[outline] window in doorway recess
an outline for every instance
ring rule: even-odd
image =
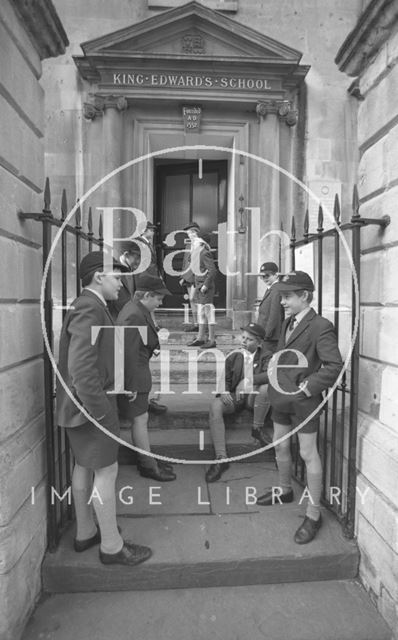
[[[239,0],[197,0],[203,5],[211,9],[227,13],[236,13],[238,10]],[[168,9],[182,6],[187,3],[187,0],[148,0],[148,9]]]

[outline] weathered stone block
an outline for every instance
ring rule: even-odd
[[[360,210],[361,217],[366,217],[380,219],[386,215],[390,216],[391,220],[390,224],[384,229],[380,227],[370,225],[361,230],[361,248],[364,250],[377,246],[384,246],[389,244],[398,240],[398,229],[396,211],[396,204],[398,196],[398,187],[384,190],[384,192],[361,205]]]
[[[358,142],[359,146],[365,144],[369,139],[372,136],[382,129],[396,114],[395,110],[390,107],[398,102],[398,63],[388,74],[386,77],[371,90],[364,101],[359,103],[358,118]]]
[[[364,578],[365,581],[373,590],[378,597],[381,592],[381,584],[385,585],[393,598],[398,600],[398,555],[385,542],[378,533],[361,514],[359,514],[358,523],[358,543],[361,553],[360,573]]]
[[[382,374],[381,388],[380,405],[380,421],[389,426],[398,432],[398,398],[397,394],[398,384],[398,370],[394,367],[386,367]]]
[[[397,637],[398,631],[398,602],[392,598],[388,590],[381,584],[381,591],[378,602],[378,607],[381,614],[388,624],[393,631],[393,633],[395,629],[395,637]]]
[[[359,409],[376,419],[379,418],[381,395],[381,377],[385,366],[363,358],[360,360],[358,392],[359,398]]]
[[[8,238],[0,237],[0,272],[5,275],[0,280],[0,298],[5,299],[15,299],[20,300],[35,299],[39,300],[42,274],[42,257],[40,251],[31,247],[23,245],[16,241]]]
[[[369,303],[394,304],[398,303],[398,293],[396,285],[395,278],[398,262],[398,247],[392,247],[373,253],[364,255],[361,261],[361,302]]]
[[[385,42],[376,55],[363,73],[360,77],[360,90],[362,94],[366,94],[385,71],[387,64],[387,47]]]
[[[367,480],[362,474],[358,474],[357,483],[357,490],[358,488],[356,507],[363,517],[376,529],[378,533],[391,548],[394,551],[398,549],[397,545],[398,541],[398,502],[394,505],[389,501],[371,484]]]
[[[394,126],[382,139],[378,141],[371,147],[365,151],[360,161],[358,170],[359,180],[359,194],[361,198],[369,195],[379,189],[384,188],[398,177],[398,126]]]
[[[31,543],[11,572],[0,576],[0,602],[2,603],[0,621],[0,640],[14,640],[20,636],[35,602],[39,596],[41,587],[41,565],[46,547],[46,524],[43,520]]]
[[[359,412],[357,462],[358,468],[367,479],[371,483],[393,504],[397,504],[396,478],[398,477],[398,433],[380,422],[372,419]]]
[[[13,569],[15,565],[29,546],[38,530],[42,528],[42,523],[46,521],[47,512],[46,499],[46,486],[44,481],[40,486],[35,489],[35,499],[33,504],[29,493],[26,500],[12,519],[9,524],[0,528],[0,575],[6,574]]]
[[[31,488],[37,486],[42,480],[46,472],[46,454],[44,432],[44,416],[41,415],[24,429],[19,432],[15,438],[10,438],[6,443],[2,444],[0,462],[0,528],[9,523],[31,493]]]
[[[43,140],[39,138],[28,126],[2,96],[0,96],[0,108],[2,115],[0,122],[0,134],[2,141],[0,163],[7,167],[21,179],[38,190],[42,189],[43,183],[44,159]],[[27,148],[29,153],[26,152]]]
[[[0,69],[0,92],[4,91],[9,94],[16,103],[31,127],[35,129],[35,133],[43,135],[44,121],[43,107],[44,105],[44,92],[32,70],[27,64],[26,60],[21,53],[2,24],[0,22],[0,55],[2,62]]]
[[[0,166],[0,199],[1,225],[4,230],[9,234],[24,238],[27,243],[31,243],[39,247],[42,243],[42,231],[41,224],[37,222],[28,220],[23,222],[17,215],[19,211],[32,212],[40,212],[43,208],[43,195],[39,195],[13,175]],[[44,179],[43,177],[41,187],[44,188]]]
[[[40,321],[40,309],[38,304],[7,304],[0,307],[0,321],[2,328],[0,339],[0,351],[1,355],[0,366],[5,367],[42,354],[43,350],[43,339]]]
[[[12,34],[13,40],[17,43],[19,48],[31,67],[37,78],[39,78],[41,74],[41,63],[39,55],[26,31],[22,22],[17,16],[10,0],[3,0],[1,7],[2,9],[2,20],[6,25],[8,29]]]
[[[366,307],[361,310],[362,329],[360,339],[360,353],[365,356],[374,358],[389,363],[394,364],[398,362],[398,335],[396,329],[398,321],[398,307]]]
[[[30,422],[43,411],[44,400],[43,364],[41,358],[0,373],[0,405],[2,408],[2,419],[0,425],[0,441],[2,441],[18,431],[22,427]]]

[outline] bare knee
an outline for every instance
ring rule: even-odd
[[[105,481],[112,481],[116,479],[118,471],[118,463],[116,462],[111,465],[104,467],[95,470],[95,479],[96,481],[100,480]]]
[[[210,404],[209,409],[209,414],[213,416],[216,415],[220,415],[222,412],[222,403],[220,399],[221,398],[214,398]]]

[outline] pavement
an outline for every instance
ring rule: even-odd
[[[358,640],[390,640],[391,634],[366,594],[355,580],[359,558],[356,543],[343,538],[339,524],[331,513],[323,508],[324,524],[314,541],[308,545],[295,545],[293,535],[305,511],[305,502],[299,505],[302,489],[294,485],[296,500],[292,504],[261,508],[247,500],[247,486],[259,495],[265,487],[277,483],[275,463],[233,463],[219,482],[207,485],[204,478],[205,468],[201,465],[176,465],[177,481],[162,484],[140,477],[134,466],[121,466],[118,480],[118,522],[126,539],[151,546],[154,554],[150,560],[136,567],[104,566],[99,561],[97,547],[78,555],[72,549],[73,527],[65,534],[56,553],[47,555],[43,565],[44,596],[26,627],[22,640]]]

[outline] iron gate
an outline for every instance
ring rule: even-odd
[[[322,412],[319,446],[323,464],[323,501],[337,516],[342,523],[345,534],[353,538],[355,519],[357,424],[358,399],[359,330],[353,345],[349,368]],[[335,197],[334,218],[336,224],[325,230],[322,207],[319,208],[317,229],[315,233],[310,232],[309,216],[307,211],[304,220],[302,238],[297,238],[295,217],[291,222],[290,242],[291,264],[294,270],[300,248],[312,245],[314,250],[316,269],[317,309],[319,313],[324,312],[325,297],[324,292],[325,254],[329,261],[333,255],[333,320],[338,336],[341,331],[341,238],[336,225],[342,233],[350,233],[352,260],[360,285],[360,228],[369,225],[388,226],[390,219],[386,216],[379,220],[360,217],[357,190],[354,186],[354,191],[351,220],[345,224],[341,222],[339,199]],[[65,429],[58,429],[54,419],[55,389],[55,378],[51,362],[45,347],[44,349],[45,408],[47,453],[48,547],[51,552],[55,550],[65,527],[72,518],[72,507],[66,500],[54,499],[55,492],[61,497],[71,485],[72,460]],[[66,224],[61,235],[60,268],[60,305],[54,305],[53,264],[49,268],[44,291],[43,308],[46,333],[50,349],[54,353],[54,309],[61,309],[63,318],[68,307],[68,298],[75,298],[80,292],[79,266],[83,248],[85,253],[92,250],[94,245],[103,248],[103,224],[101,215],[98,220],[98,237],[94,236],[92,211],[89,207],[87,218],[87,232],[82,229],[82,213],[79,207],[75,215],[75,225]],[[46,264],[52,243],[52,230],[64,225],[68,210],[65,189],[62,194],[59,220],[52,215],[50,185],[47,177],[44,193],[44,207],[41,213],[18,213],[20,219],[30,219],[42,222],[43,244],[43,269]],[[295,477],[301,484],[305,482],[303,461],[298,456],[297,435],[293,441]],[[74,243],[75,273],[72,284],[72,296],[70,279],[68,275],[68,241],[70,237]],[[351,333],[359,319],[355,301],[353,282],[351,277],[351,301],[349,306]],[[331,504],[328,494],[332,486],[341,490],[340,497]],[[332,241],[332,251],[324,252],[327,241]]]

